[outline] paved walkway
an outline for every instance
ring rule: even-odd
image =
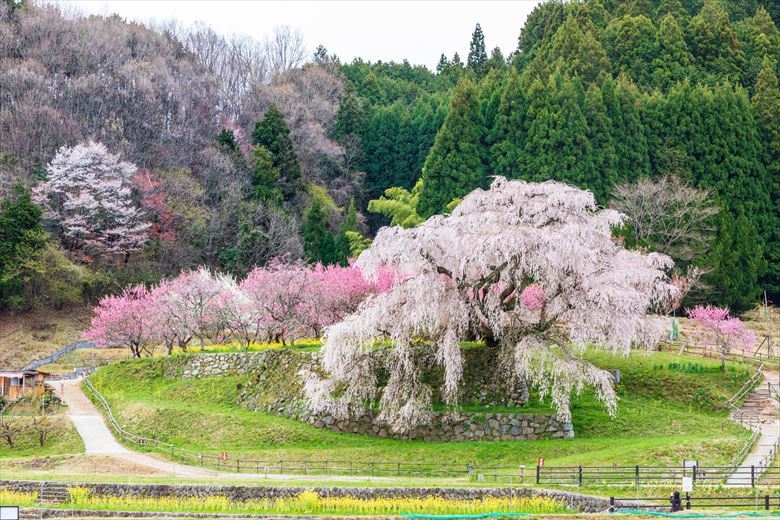
[[[80,379],[62,382],[56,382],[52,385],[59,396],[69,408],[69,416],[76,428],[84,443],[86,453],[92,455],[109,455],[139,465],[180,477],[207,478],[226,476],[233,478],[257,478],[253,475],[218,473],[214,471],[182,465],[158,459],[148,454],[132,451],[119,444],[96,407],[83,392],[80,385]]]
[[[764,378],[761,382],[748,397],[740,409],[744,419],[752,420],[749,426],[753,431],[759,431],[759,436],[751,451],[737,469],[727,480],[726,486],[737,487],[752,486],[752,477],[758,478],[767,465],[771,464],[773,456],[780,438],[780,403],[767,387],[769,382],[776,386],[780,381],[780,373],[775,371],[763,369]]]
[[[79,379],[60,382],[53,382],[52,385],[59,397],[69,408],[69,416],[83,440],[87,455],[106,455],[122,461],[146,467],[172,476],[201,479],[257,479],[262,478],[280,480],[300,479],[301,475],[235,473],[221,472],[198,467],[184,465],[159,459],[148,454],[131,450],[119,444],[97,408],[82,391]],[[334,478],[326,475],[306,475],[309,480],[325,480]],[[338,480],[364,480],[364,477],[339,476]],[[374,477],[373,480],[393,480],[389,478],[380,478]]]

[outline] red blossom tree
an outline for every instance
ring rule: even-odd
[[[139,192],[142,204],[153,219],[149,231],[149,236],[163,242],[174,242],[176,238],[175,228],[176,224],[176,214],[167,206],[166,201],[169,197],[169,193],[165,190],[163,181],[157,178],[148,170],[144,169],[137,172],[133,178],[133,185]]]

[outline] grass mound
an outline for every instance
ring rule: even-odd
[[[129,429],[189,449],[214,454],[227,451],[231,458],[271,460],[285,459],[344,460],[420,462],[435,464],[534,465],[538,457],[544,457],[547,465],[642,464],[680,465],[683,458],[695,457],[704,465],[724,465],[749,435],[747,431],[729,421],[724,403],[749,377],[752,368],[733,363],[725,374],[718,369],[718,361],[658,352],[644,353],[636,352],[625,358],[599,353],[588,353],[588,358],[603,368],[621,370],[622,381],[617,388],[620,399],[617,417],[610,417],[589,391],[573,399],[573,421],[577,437],[572,440],[517,441],[513,442],[487,441],[437,443],[384,439],[326,431],[292,420],[246,410],[236,404],[237,397],[247,378],[243,376],[179,380],[165,377],[164,359],[126,360],[101,368],[91,380],[106,397],[122,423]],[[547,405],[537,401],[528,404],[536,409]]]

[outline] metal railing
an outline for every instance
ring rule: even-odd
[[[684,477],[691,477],[697,484],[716,485],[725,484],[754,487],[760,484],[761,480],[780,477],[780,468],[752,466],[747,467],[719,466],[686,467],[640,466],[565,466],[537,467],[535,483],[541,485],[581,486],[586,485],[631,485],[636,486],[659,485],[681,485]]]
[[[67,354],[75,350],[85,348],[92,348],[96,345],[91,342],[80,342],[64,347],[53,354],[43,359],[38,360],[26,366],[23,370],[34,370],[44,365],[55,362]]]
[[[714,497],[696,496],[687,493],[680,497],[682,506],[685,510],[708,508],[725,508],[760,509],[767,510],[780,507],[780,496],[764,495],[740,496],[718,496]],[[670,508],[670,497],[658,497],[624,498],[610,497],[610,513],[623,509],[638,509],[643,510],[647,509],[654,510]]]

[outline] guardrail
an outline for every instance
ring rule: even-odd
[[[34,370],[44,365],[55,362],[67,354],[75,350],[83,348],[92,348],[96,345],[92,342],[80,342],[64,347],[53,354],[43,359],[34,362],[23,368],[23,370]]]
[[[711,359],[720,359],[721,353],[719,349],[705,345],[696,345],[687,340],[685,341],[672,341],[664,339],[658,342],[658,350],[663,351],[672,351],[680,353],[688,353]],[[727,360],[737,361],[749,364],[769,364],[775,366],[780,366],[780,356],[770,352],[764,353],[757,349],[753,355],[744,355],[732,350],[726,357]],[[769,337],[765,336],[764,341]]]
[[[780,477],[780,468],[753,466],[743,468],[730,466],[675,467],[637,466],[571,466],[537,467],[535,483],[572,486],[595,485],[670,485],[681,486],[683,477],[691,477],[695,483],[711,485],[723,485],[729,480],[729,484],[754,487],[760,484],[761,479]]]
[[[758,495],[737,497],[721,496],[716,497],[692,496],[688,492],[684,496],[680,496],[680,504],[685,510],[708,508],[730,508],[757,509],[769,510],[780,506],[780,496]],[[609,513],[627,509],[634,510],[656,510],[670,508],[670,497],[620,498],[610,496],[610,504]]]

